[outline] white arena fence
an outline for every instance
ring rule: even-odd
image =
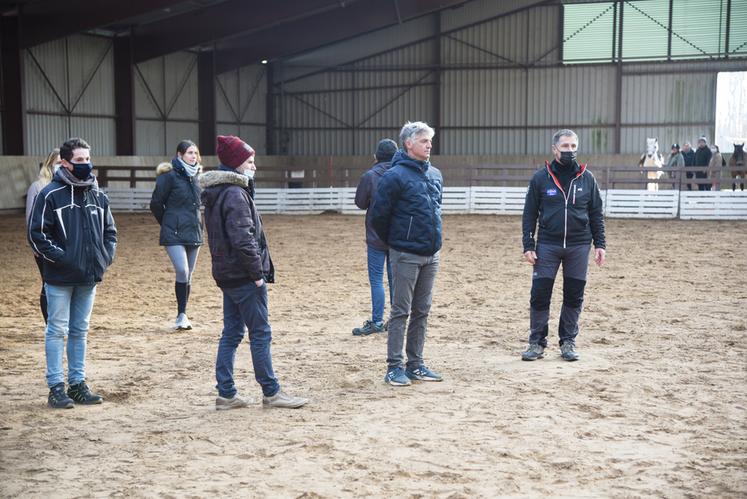
[[[605,209],[605,216],[613,218],[637,218],[747,220],[747,192],[662,190],[656,191],[611,189],[602,192]],[[355,188],[304,188],[296,189],[262,188],[256,190],[255,202],[261,213],[307,215],[334,212],[346,214],[364,214],[354,204]],[[522,215],[526,187],[470,187],[445,187],[442,206],[444,214],[477,214]],[[111,187],[106,189],[113,211],[128,211],[133,212],[148,211],[152,188],[138,188]]]

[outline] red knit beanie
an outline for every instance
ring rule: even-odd
[[[217,137],[217,154],[219,159],[222,164],[231,168],[235,168],[243,164],[246,160],[255,155],[254,149],[239,138],[235,136],[223,136],[221,135]]]

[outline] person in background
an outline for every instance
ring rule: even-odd
[[[274,283],[274,270],[261,218],[251,194],[256,167],[254,149],[236,136],[217,136],[217,153],[220,163],[219,169],[202,174],[200,181],[203,190],[201,195],[205,206],[205,219],[212,262],[212,275],[223,295],[223,318],[224,326],[219,343],[215,369],[218,393],[215,404],[217,411],[247,407],[250,401],[238,394],[233,375],[236,351],[248,328],[254,376],[262,390],[264,407],[298,408],[308,403],[307,399],[288,395],[282,390],[273,370],[271,352],[272,332],[269,320],[267,283]]]
[[[712,181],[711,188],[715,191],[720,191],[721,185],[722,168],[727,165],[721,154],[718,146],[714,144],[711,148],[712,156],[708,166],[708,176]]]
[[[365,223],[367,252],[367,264],[369,283],[371,291],[372,312],[371,319],[364,322],[363,326],[354,328],[352,334],[356,336],[361,336],[387,331],[387,324],[383,321],[386,295],[383,283],[383,276],[385,263],[390,294],[390,305],[392,288],[391,269],[388,256],[388,247],[377,235],[371,224],[371,214],[369,210],[380,179],[391,166],[391,160],[398,148],[396,142],[387,138],[381,140],[378,144],[374,155],[376,162],[373,167],[363,174],[356,190],[355,202],[358,208],[367,210]]]
[[[170,163],[160,163],[156,169],[157,177],[150,204],[150,210],[161,226],[159,244],[165,248],[175,270],[175,292],[177,304],[177,314],[174,329],[179,330],[190,330],[192,326],[186,313],[187,306],[191,290],[192,277],[203,240],[203,228],[200,210],[200,188],[196,179],[200,172],[199,153],[195,144],[189,140],[183,140],[177,145],[176,155]]]
[[[90,146],[81,138],[71,138],[60,147],[61,165],[50,184],[43,188],[36,197],[30,216],[29,237],[33,250],[43,258],[43,275],[48,303],[48,321],[45,334],[46,378],[49,389],[48,405],[53,408],[72,408],[76,404],[90,405],[103,403],[103,397],[92,392],[86,382],[86,358],[87,338],[97,285],[115,257],[117,232],[106,194],[99,190],[96,178],[92,173]],[[65,348],[65,336],[67,338],[68,379],[69,389],[65,392],[63,363]]]
[[[671,152],[667,159],[666,166],[668,168],[680,168],[684,167],[684,158],[680,150],[679,144],[675,143],[671,145]],[[675,179],[675,171],[669,171],[667,176],[671,179]],[[673,188],[675,188],[675,184],[673,184]]]
[[[695,172],[695,178],[702,179],[708,179],[708,168],[712,155],[711,149],[708,146],[706,136],[701,136],[698,140],[698,147],[695,152],[694,166],[703,167],[703,169]],[[711,191],[711,184],[701,183],[697,185],[699,191]]]
[[[38,179],[31,184],[27,192],[25,218],[27,230],[29,225],[30,217],[33,205],[37,195],[43,188],[51,182],[60,165],[59,148],[55,148],[50,152],[45,160],[42,164],[39,172]],[[34,258],[42,278],[42,284],[39,299],[40,309],[46,325],[48,315],[47,308],[47,300],[45,288],[43,280],[43,257],[34,251]]]
[[[682,153],[685,165],[685,167],[691,167],[695,165],[695,152],[692,148],[690,142],[684,142],[682,148]],[[688,171],[685,177],[689,179],[694,178],[694,172]],[[687,183],[687,190],[692,190],[692,184]]]

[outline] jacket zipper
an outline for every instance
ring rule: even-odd
[[[410,236],[411,228],[413,220],[413,218],[411,215],[406,236],[406,240],[410,241]]]
[[[554,175],[550,171],[554,184],[560,189],[563,194],[564,200],[564,229],[563,248],[566,249],[567,235],[568,206],[568,203],[570,196],[566,194],[566,193],[558,181],[556,180]],[[575,180],[579,178],[583,172],[579,172],[571,181],[569,185],[569,194],[571,189],[574,185]],[[573,203],[575,206],[575,190],[574,188]],[[549,165],[548,167],[547,167],[549,172]]]

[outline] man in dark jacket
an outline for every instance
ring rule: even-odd
[[[684,161],[684,167],[690,167],[695,166],[695,152],[692,148],[690,142],[684,142],[682,149],[682,154]],[[694,177],[694,172],[688,171],[685,177],[689,179]],[[692,191],[692,184],[687,183],[687,189]]]
[[[273,371],[270,347],[272,334],[268,318],[267,282],[274,282],[274,272],[260,216],[251,195],[255,166],[255,151],[238,137],[218,136],[217,154],[221,163],[218,170],[205,173],[200,178],[209,246],[212,259],[212,274],[223,295],[224,326],[219,345],[216,362],[217,390],[216,409],[221,410],[247,407],[250,401],[238,395],[233,376],[234,359],[237,348],[243,338],[246,326],[249,332],[250,347],[256,380],[262,388],[264,405],[268,407],[298,408],[308,403],[306,399],[290,396],[282,391]]]
[[[441,210],[443,178],[439,170],[429,163],[434,130],[423,122],[407,122],[400,133],[400,142],[403,148],[394,155],[391,168],[381,177],[370,212],[372,226],[382,241],[388,245],[392,271],[393,293],[388,331],[387,356],[388,367],[385,382],[394,386],[410,386],[411,380],[426,381],[441,381],[442,377],[424,365],[423,352],[427,320],[432,301],[432,290],[439,265],[442,240]],[[406,350],[408,363],[404,362],[403,345],[408,317]]]
[[[589,246],[593,241],[595,248],[595,261],[600,267],[605,261],[605,238],[602,200],[596,180],[584,164],[579,165],[576,160],[578,137],[572,130],[565,129],[554,133],[552,144],[554,160],[536,172],[530,182],[526,197],[523,218],[523,237],[524,259],[534,266],[531,292],[529,348],[521,355],[523,360],[532,361],[543,357],[547,342],[550,302],[554,281],[561,262],[563,267],[563,299],[559,327],[559,338],[562,357],[568,361],[578,360],[579,356],[575,348],[575,339],[578,333],[578,323],[582,307],[588,267]],[[540,229],[535,239],[538,219]]]
[[[705,136],[701,136],[698,141],[698,147],[695,153],[694,166],[703,167],[703,170],[695,172],[695,177],[699,179],[708,179],[708,167],[713,154],[707,144],[707,140]],[[702,183],[698,184],[698,191],[711,191],[711,185],[706,183]]]
[[[365,224],[366,228],[367,264],[372,303],[372,315],[370,320],[366,320],[362,327],[353,328],[353,335],[359,336],[386,331],[386,325],[383,320],[385,300],[385,292],[383,284],[384,266],[386,262],[391,304],[391,267],[388,256],[388,247],[377,235],[371,224],[371,212],[367,210]],[[369,210],[380,178],[391,167],[391,160],[397,149],[397,143],[390,139],[382,139],[378,144],[375,156],[377,163],[362,176],[356,191],[355,202],[359,209]]]
[[[43,273],[48,304],[48,322],[45,334],[46,378],[49,389],[48,404],[54,408],[71,408],[76,404],[101,404],[104,398],[91,392],[86,382],[85,360],[87,337],[97,284],[114,258],[117,238],[117,233],[106,195],[98,189],[96,178],[91,174],[90,146],[81,138],[71,138],[60,147],[61,166],[50,183],[38,194],[30,215],[29,238],[35,252],[43,257]],[[67,335],[68,378],[69,388],[65,393],[63,361],[65,347],[64,339]]]

